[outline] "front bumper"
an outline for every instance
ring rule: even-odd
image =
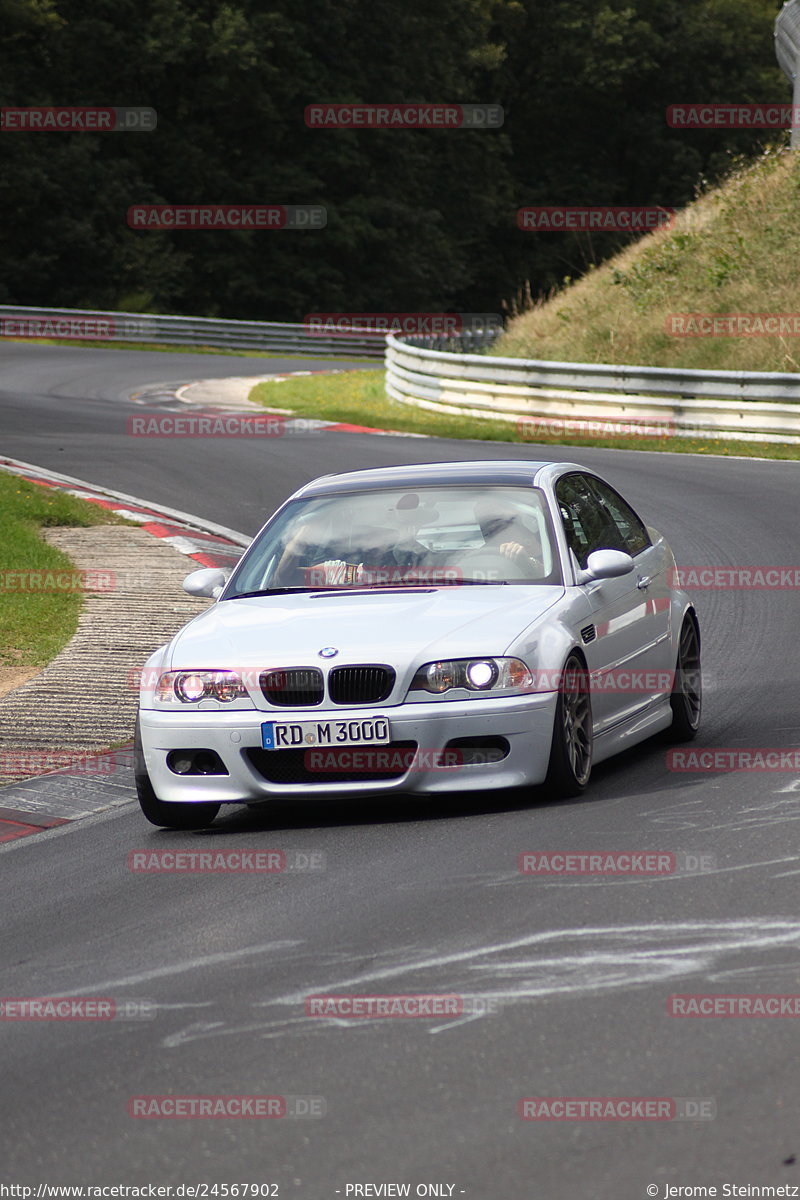
[[[439,794],[540,784],[546,776],[552,739],[557,693],[551,692],[504,698],[407,704],[389,707],[326,710],[238,711],[173,711],[140,709],[140,724],[145,764],[156,796],[167,802],[255,803],[279,796],[381,795],[386,793]],[[393,741],[416,742],[420,752],[419,762],[397,777],[369,781],[278,783],[267,781],[248,758],[247,750],[261,748],[261,725],[264,720],[303,721],[318,719],[356,720],[378,715],[389,719]],[[448,767],[435,766],[435,756],[454,738],[505,737],[510,749],[501,761]],[[216,751],[229,775],[177,775],[166,764],[170,750],[202,749]]]

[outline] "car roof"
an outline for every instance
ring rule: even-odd
[[[312,481],[294,494],[305,496],[339,492],[396,488],[413,488],[445,484],[517,486],[532,486],[537,473],[544,468],[553,466],[575,470],[586,470],[577,464],[535,460],[502,460],[439,462],[372,468],[327,475]]]

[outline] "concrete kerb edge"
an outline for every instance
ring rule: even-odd
[[[253,540],[243,533],[168,507],[150,504],[136,497],[92,484],[80,479],[3,455],[0,459],[0,469],[43,486],[54,487],[72,494],[79,488],[87,502],[106,505],[110,502],[120,502],[114,509],[122,515],[147,513],[151,519],[145,525],[137,518],[136,524],[150,535],[167,541],[185,557],[203,562],[202,550],[190,550],[176,543],[175,536],[162,526],[169,525],[190,535],[198,533],[215,539],[220,549],[224,546],[238,554]],[[34,824],[34,810],[28,811],[12,803],[2,805],[3,800],[11,800],[11,793],[28,781],[22,780],[0,787],[0,807],[6,808],[5,820],[0,817],[0,836],[5,826],[9,831],[14,824]],[[40,827],[23,836],[19,835],[7,842],[0,837],[0,847],[6,849],[31,836],[41,837],[55,831],[51,828]],[[46,780],[69,777],[57,770],[29,779]],[[79,812],[66,823],[84,819],[97,814]],[[119,753],[119,748],[106,752],[109,759]],[[103,812],[108,806],[104,803],[98,811]],[[64,820],[53,815],[52,820]]]
[[[11,473],[38,476],[41,480],[63,488],[79,488],[87,492],[86,499],[90,502],[97,502],[102,499],[118,500],[132,507],[134,511],[146,510],[153,513],[154,517],[184,525],[187,529],[218,537],[242,549],[248,548],[252,539],[241,532],[160,504],[154,504],[137,497],[85,481],[3,455],[0,459],[0,469],[8,469],[7,463],[12,465]]]

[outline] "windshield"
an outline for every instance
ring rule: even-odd
[[[497,584],[554,584],[562,581],[544,495],[534,488],[446,486],[333,494],[294,501],[262,531],[232,577],[224,598],[275,590]]]

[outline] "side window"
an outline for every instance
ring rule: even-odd
[[[588,535],[579,518],[579,504],[576,494],[576,482],[581,478],[575,475],[563,477],[558,481],[556,489],[556,497],[568,547],[572,552],[579,564],[585,567],[585,561],[588,554]]]
[[[591,488],[597,497],[597,505],[608,517],[618,532],[619,543],[609,544],[609,548],[624,550],[634,557],[652,544],[643,522],[621,496],[608,485],[592,476],[588,481]]]
[[[627,548],[610,512],[599,503],[588,478],[579,474],[569,474],[558,481],[556,495],[568,545],[582,569],[586,568],[589,555],[596,550],[605,548],[626,550]]]

